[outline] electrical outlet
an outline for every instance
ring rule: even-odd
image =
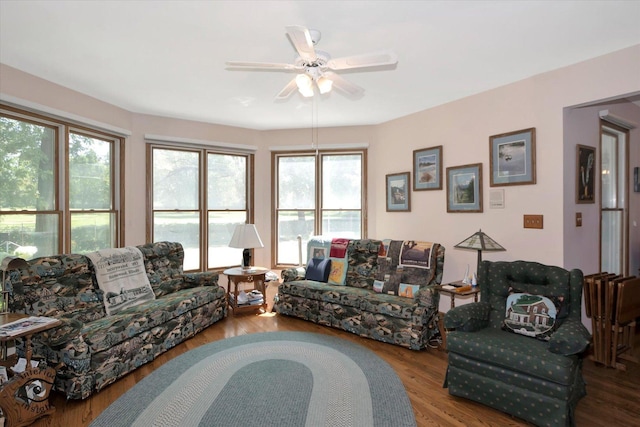
[[[524,215],[524,228],[541,229],[543,229],[543,215]]]

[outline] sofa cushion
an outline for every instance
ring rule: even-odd
[[[286,282],[280,285],[279,293],[287,295],[291,295],[318,301],[340,304],[352,307],[361,307],[363,300],[376,293],[371,290],[332,285],[315,281],[305,280],[301,281]]]
[[[84,340],[94,352],[99,352],[126,340],[143,332],[159,326],[189,311],[213,301],[223,299],[224,288],[208,286],[206,287],[189,289],[178,291],[164,297],[146,302],[137,306],[128,308],[116,314],[85,324],[81,331]]]
[[[331,260],[329,259],[313,258],[309,260],[306,270],[305,279],[309,280],[313,280],[323,282],[327,282],[331,268]]]
[[[408,298],[385,294],[372,293],[362,300],[361,309],[365,312],[384,315],[396,318],[407,319],[411,319],[412,316],[417,306],[414,300]]]
[[[362,239],[358,240],[350,240],[347,249],[347,255],[349,266],[346,279],[346,285],[351,287],[372,289],[375,274],[377,271],[377,259],[381,244],[379,240]]]
[[[145,268],[156,298],[175,292],[183,288],[184,284],[183,271],[184,250],[180,243],[172,242],[157,242],[143,245],[137,246],[143,254],[145,261]]]
[[[90,261],[86,256],[78,254],[63,254],[59,255],[37,258],[29,261],[29,267],[20,271],[20,280],[12,280],[12,297],[10,301],[10,309],[15,312],[38,316],[59,317],[67,313],[76,313],[80,321],[93,320],[106,316],[102,299],[102,293],[94,284]]]

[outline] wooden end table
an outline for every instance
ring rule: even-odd
[[[261,267],[251,267],[248,269],[237,267],[224,270],[223,273],[228,277],[227,296],[228,304],[234,314],[246,311],[254,311],[261,308],[263,312],[267,311],[265,278],[266,274],[269,270]],[[240,291],[239,286],[240,283],[253,283],[253,288],[243,289],[246,291],[257,290],[261,292],[263,296],[263,302],[260,304],[238,304],[238,295]]]
[[[36,419],[54,412],[55,408],[48,403],[49,395],[52,388],[56,374],[56,369],[52,367],[32,367],[31,362],[32,353],[31,342],[31,337],[35,334],[58,326],[62,323],[58,320],[9,337],[5,336],[0,337],[0,342],[4,347],[10,341],[20,338],[25,338],[25,351],[26,367],[24,371],[19,373],[13,373],[10,368],[16,364],[17,356],[0,360],[0,365],[7,367],[8,373],[12,375],[7,382],[0,384],[0,407],[6,419],[7,427],[21,427],[33,423]],[[30,317],[26,315],[9,313],[0,315],[0,326],[11,322]]]
[[[439,292],[450,295],[451,301],[451,308],[455,308],[455,298],[458,296],[466,296],[473,295],[474,299],[474,302],[478,302],[478,297],[480,293],[480,287],[478,286],[473,287],[469,290],[459,291],[459,289],[468,285],[463,284],[462,281],[455,281],[457,282],[452,282],[446,285],[439,285],[434,288]],[[449,289],[442,287],[447,285],[455,287],[453,289]]]

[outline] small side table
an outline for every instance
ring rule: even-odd
[[[266,294],[265,279],[266,273],[270,270],[260,267],[252,267],[247,270],[238,267],[224,270],[223,273],[228,277],[227,297],[228,303],[234,315],[239,312],[261,309],[265,312],[267,311]],[[256,304],[238,305],[239,283],[253,283],[253,288],[247,291],[256,290],[261,292],[263,296],[263,300],[262,304]]]
[[[480,293],[480,286],[472,287],[470,290],[459,292],[458,291],[459,288],[465,286],[469,286],[462,283],[462,281],[457,281],[447,284],[456,288],[454,289],[447,289],[442,287],[446,285],[439,285],[434,288],[439,292],[450,295],[451,301],[451,308],[455,308],[455,298],[458,296],[466,296],[473,295],[474,299],[474,302],[478,302],[478,297]]]
[[[13,427],[22,427],[30,424],[40,417],[52,414],[56,409],[48,403],[49,396],[56,374],[56,369],[51,367],[31,367],[32,350],[31,345],[31,337],[35,334],[58,326],[62,323],[59,321],[47,324],[31,330],[9,337],[0,337],[0,342],[4,345],[8,342],[17,338],[25,338],[25,349],[26,369],[20,373],[14,373],[7,382],[0,384],[0,407],[6,419],[6,425]],[[0,315],[0,325],[30,317],[26,315],[9,313]],[[6,366],[10,372],[10,367],[15,363],[15,359],[11,360],[0,360],[0,365]]]

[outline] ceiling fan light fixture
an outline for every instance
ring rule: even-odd
[[[397,55],[391,51],[384,51],[331,59],[330,53],[315,49],[315,45],[320,39],[321,35],[319,31],[311,29],[298,25],[285,26],[287,36],[298,54],[292,63],[275,63],[236,61],[227,62],[227,66],[231,68],[265,70],[273,70],[294,71],[302,73],[290,80],[287,84],[276,96],[277,100],[284,100],[294,93],[296,88],[304,97],[313,97],[316,91],[316,85],[320,94],[325,94],[333,90],[334,88],[346,95],[354,98],[363,96],[364,89],[350,82],[335,72],[337,71],[364,68],[394,67],[398,62]]]
[[[310,88],[300,88],[298,89],[299,91],[303,96],[307,98],[312,97],[314,96],[314,92],[312,87],[308,87]]]
[[[313,97],[314,93],[312,84],[313,82],[312,78],[306,74],[299,74],[296,78],[296,84],[300,93],[305,97]]]
[[[321,94],[324,94],[330,92],[332,88],[333,83],[334,82],[326,77],[322,76],[317,80],[317,85],[319,90]]]
[[[306,88],[311,88],[312,82],[312,81],[311,77],[306,74],[300,74],[296,76],[296,86],[297,84],[299,90],[308,89]]]

